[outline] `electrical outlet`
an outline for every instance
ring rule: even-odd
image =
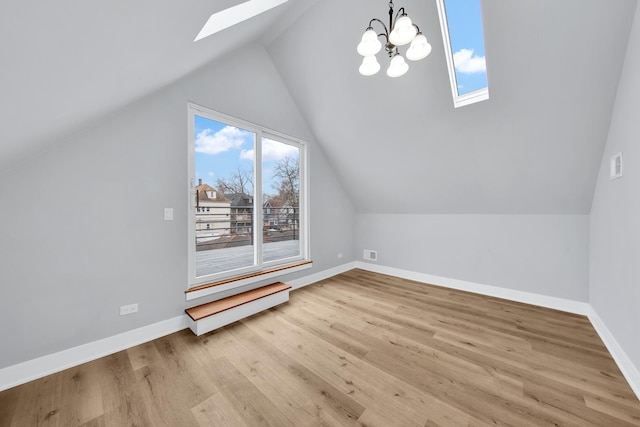
[[[120,315],[125,315],[134,313],[138,312],[138,304],[136,303],[137,304],[133,304],[122,306],[120,308]]]
[[[343,253],[341,252],[340,251],[337,255],[338,259],[344,258],[343,257]]]

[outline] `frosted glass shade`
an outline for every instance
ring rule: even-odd
[[[413,24],[411,20],[407,15],[402,15],[396,22],[393,29],[389,35],[389,41],[393,44],[397,46],[401,46],[410,43],[415,37],[417,33],[417,29]]]
[[[369,56],[377,54],[380,50],[382,46],[381,42],[378,39],[376,32],[372,29],[367,29],[363,35],[360,43],[358,44],[357,49],[358,53],[363,56]]]
[[[359,73],[365,76],[370,76],[376,74],[380,69],[380,65],[377,61],[375,55],[365,56],[361,65],[359,68]]]
[[[415,61],[422,59],[429,55],[432,49],[425,36],[420,32],[411,43],[409,48],[406,53],[406,57],[410,60]]]
[[[389,67],[387,70],[387,75],[390,77],[399,77],[403,75],[408,71],[409,67],[402,56],[397,53],[392,59]]]

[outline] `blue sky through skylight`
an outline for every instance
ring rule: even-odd
[[[462,95],[488,86],[485,57],[485,53],[480,0],[444,0],[450,39],[458,88],[458,94]]]

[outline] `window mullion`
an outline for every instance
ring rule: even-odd
[[[310,203],[309,198],[309,191],[308,187],[309,183],[308,178],[309,180],[308,150],[303,150],[300,157],[300,166],[301,170],[300,177],[300,192],[299,211],[298,216],[300,224],[301,254],[305,260],[310,258],[309,250],[309,212],[308,208]]]
[[[255,222],[254,226],[255,246],[254,251],[256,258],[256,265],[261,268],[263,264],[263,199],[262,176],[263,172],[262,167],[262,145],[263,133],[261,129],[256,130],[256,140],[254,148],[255,156],[254,163],[254,216]]]

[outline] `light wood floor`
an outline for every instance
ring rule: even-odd
[[[0,426],[310,426],[495,426],[640,426],[640,404],[591,326],[585,317],[412,282],[356,269],[291,293],[291,302],[199,338],[186,330],[0,393]]]

